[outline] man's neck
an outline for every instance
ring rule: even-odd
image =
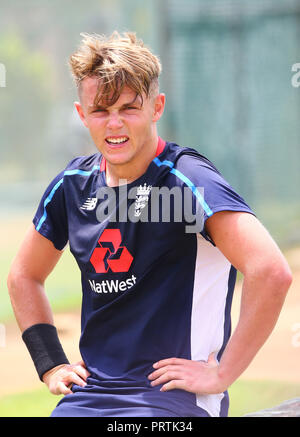
[[[111,187],[130,183],[134,181],[140,177],[146,172],[149,165],[156,155],[158,147],[158,136],[156,136],[149,146],[143,149],[141,153],[136,158],[129,162],[124,164],[113,165],[106,161],[106,181],[107,185]]]

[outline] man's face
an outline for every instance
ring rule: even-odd
[[[136,161],[137,164],[146,155],[147,157],[147,148],[151,147],[156,133],[155,127],[157,122],[161,116],[164,108],[164,95],[160,94],[148,98],[144,95],[142,100],[133,90],[128,87],[124,87],[119,99],[110,107],[102,106],[100,101],[98,106],[93,105],[98,88],[98,78],[91,77],[84,79],[81,85],[80,96],[80,103],[75,104],[78,112],[83,122],[88,129],[93,140],[97,148],[103,155],[109,164],[114,165],[121,165]]]

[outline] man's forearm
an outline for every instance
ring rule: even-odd
[[[245,370],[249,365],[261,347],[265,342],[271,333],[277,321],[289,287],[291,283],[291,274],[287,271],[280,274],[268,274],[268,272],[257,274],[259,275],[251,274],[245,275],[242,292],[240,314],[239,321],[233,334],[225,349],[220,361],[219,370],[220,379],[226,388],[230,386]]]
[[[44,285],[32,279],[16,275],[8,277],[8,286],[10,297],[17,322],[22,332],[29,327],[38,323],[44,323],[53,324],[53,318],[51,308],[47,297],[45,293]]]
[[[57,331],[53,324],[53,317],[49,302],[45,293],[43,284],[35,280],[23,277],[15,275],[10,275],[8,282],[9,291],[16,319],[22,333],[22,338],[30,354],[38,374],[41,381],[43,381],[43,376],[52,369],[68,364],[70,364],[65,354],[57,334]]]

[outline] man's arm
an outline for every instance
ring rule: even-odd
[[[22,332],[34,324],[43,323],[53,324],[53,318],[51,309],[44,288],[44,284],[46,279],[60,259],[62,252],[55,249],[52,243],[36,231],[32,225],[28,231],[12,264],[10,270],[7,283],[12,304],[16,319]]]
[[[54,325],[51,307],[45,292],[44,285],[46,279],[52,271],[62,255],[62,251],[57,250],[51,242],[36,231],[32,225],[28,231],[14,260],[11,266],[7,282],[9,292],[16,319],[22,333],[29,328],[38,324],[43,324]],[[82,386],[88,374],[83,362],[72,365],[63,364],[50,370],[43,375],[43,380],[48,386],[51,392],[55,394],[68,394],[72,392],[67,386],[71,383],[75,383]]]
[[[287,292],[292,281],[292,276],[288,265],[280,250],[265,228],[252,214],[224,211],[215,214],[206,221],[206,229],[216,245],[224,255],[244,276],[239,320],[235,330],[225,349],[219,364],[212,353],[205,363],[175,358],[171,358],[157,362],[153,366],[155,370],[149,377],[153,385],[164,384],[160,390],[164,391],[179,388],[196,393],[220,393],[227,389],[242,373],[249,365],[252,360],[271,333],[278,319]]]

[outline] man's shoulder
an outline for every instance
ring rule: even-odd
[[[97,153],[96,154],[85,156],[80,156],[76,157],[69,161],[67,165],[58,173],[53,178],[48,185],[47,192],[50,191],[52,192],[61,191],[65,185],[66,180],[72,179],[73,180],[76,175],[89,176],[96,172],[95,171],[100,169],[101,154]]]
[[[87,172],[92,171],[92,170],[97,168],[98,169],[100,168],[101,154],[99,153],[89,155],[85,156],[78,156],[72,159],[67,165],[64,170],[65,175],[71,172],[76,175],[76,170],[80,175],[80,172]]]
[[[169,146],[170,156],[173,155],[171,160],[172,162],[172,174],[185,178],[193,180],[205,179],[221,175],[217,168],[207,157],[202,154],[197,150],[193,148],[180,146],[171,142]]]

